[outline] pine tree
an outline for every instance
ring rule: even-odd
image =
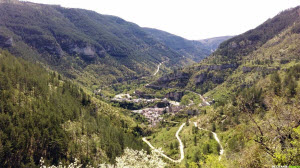
[[[280,96],[281,94],[281,80],[279,75],[278,72],[275,72],[275,73],[271,75],[271,79],[273,90],[275,95]]]
[[[186,124],[186,126],[189,126],[189,117],[187,117]]]

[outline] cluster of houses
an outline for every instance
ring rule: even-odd
[[[169,104],[169,106],[161,108],[156,107],[152,108],[147,108],[139,110],[133,110],[132,112],[141,114],[142,115],[146,117],[151,124],[153,126],[154,126],[158,123],[163,120],[163,119],[162,115],[166,113],[176,114],[177,113],[184,108],[182,107],[184,106],[179,106],[171,104]]]
[[[163,120],[163,116],[162,115],[166,113],[174,115],[179,112],[183,109],[185,108],[185,106],[181,106],[180,103],[175,101],[169,100],[167,98],[161,99],[156,98],[152,99],[138,98],[134,98],[128,94],[118,94],[120,95],[116,95],[113,99],[110,100],[120,102],[142,103],[149,103],[156,102],[156,103],[155,107],[150,107],[138,110],[134,110],[131,112],[136,113],[138,113],[142,115],[148,120],[152,127],[156,125]],[[214,102],[213,101],[209,102],[206,101],[207,98],[205,98],[201,97],[204,101],[198,106],[204,106],[209,105]],[[188,110],[188,114],[193,115],[194,115],[198,113],[198,111]],[[188,106],[191,106],[195,103],[191,102]]]
[[[144,108],[146,109],[136,110],[132,111],[135,113],[138,113],[146,117],[151,124],[153,126],[154,126],[158,123],[164,119],[162,118],[164,117],[160,116],[166,112],[166,108]]]

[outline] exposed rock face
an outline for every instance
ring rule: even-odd
[[[224,80],[223,78],[218,76],[214,76],[213,73],[208,73],[204,72],[200,74],[196,76],[195,76],[194,80],[194,84],[197,85],[203,84],[206,80],[211,80],[213,83],[218,84],[222,83]],[[228,69],[236,69],[238,66],[238,64],[224,64],[220,65],[203,65],[198,67],[198,70],[202,70],[206,69],[208,71],[220,71]]]
[[[206,69],[209,71],[214,70],[222,70],[231,68],[234,69],[238,67],[238,64],[223,64],[221,65],[205,65],[199,66],[197,70],[201,70]]]
[[[22,37],[22,38],[28,46],[36,49],[39,53],[43,54],[47,54],[55,56],[58,58],[61,58],[64,54],[64,52],[59,43],[54,39],[47,36],[43,36],[35,35],[30,38],[26,38],[24,34]],[[32,30],[27,30],[26,28],[25,32],[26,32],[29,34],[35,34],[37,33]]]
[[[5,43],[5,45],[10,47],[14,45],[14,42],[12,37],[10,37]]]
[[[164,87],[160,86],[159,86],[151,84],[149,85],[147,85],[144,87],[153,89],[158,90],[160,90]]]
[[[59,58],[60,58],[62,57],[64,53],[60,46],[58,44],[50,45],[52,44],[48,45],[47,45],[42,48],[47,51],[49,54],[54,55],[55,55]]]
[[[195,85],[198,85],[203,83],[207,78],[207,73],[202,73],[198,75],[195,77]]]
[[[158,102],[155,107],[160,108],[164,108],[170,105],[168,101],[160,101],[162,102]]]
[[[188,82],[190,78],[191,74],[179,71],[177,72],[163,76],[164,77],[159,78],[155,84],[157,86],[164,87],[168,87],[168,84],[172,82],[172,81],[176,81],[177,83],[176,82],[176,87],[185,87]],[[158,87],[157,89],[159,89]]]
[[[253,69],[253,67],[247,67],[246,66],[242,67],[242,69],[243,73],[247,73],[252,71]]]
[[[14,46],[14,41],[12,37],[7,38],[7,37],[0,36],[0,46],[3,47],[10,47]]]
[[[225,81],[224,80],[224,79],[220,77],[216,76],[213,76],[212,78],[212,82],[215,84],[220,84]]]
[[[99,49],[98,51],[95,47],[88,45],[83,46],[85,47],[81,47],[75,44],[76,45],[74,45],[68,48],[70,48],[70,54],[78,55],[82,56],[83,59],[88,60],[92,60],[96,58],[97,56],[102,57],[104,57],[106,53],[107,52],[103,49]]]
[[[197,85],[203,84],[205,81],[210,80],[214,83],[217,84],[219,84],[223,82],[225,80],[221,77],[215,76],[211,73],[202,73],[198,75],[194,78],[194,84]]]
[[[73,53],[83,56],[84,58],[91,59],[95,58],[96,53],[94,49],[93,47],[92,49],[92,47],[88,45],[85,47],[78,47],[76,44],[75,46],[72,50]]]
[[[155,98],[153,97],[155,96],[148,94],[147,94],[144,92],[137,90],[136,89],[135,94],[136,96],[140,98],[149,99]]]
[[[159,84],[160,83],[163,83],[175,80],[183,80],[187,79],[188,80],[190,76],[188,73],[181,72],[177,72],[177,73],[170,74],[162,77],[158,79]]]
[[[271,73],[272,73],[272,72],[280,70],[280,67],[247,67],[246,66],[242,67],[242,69],[243,73],[247,73],[252,71],[263,72],[268,73],[266,74]]]
[[[160,89],[164,87],[170,87],[169,84],[170,83],[174,81],[176,81],[176,87],[178,87],[182,88],[186,86],[190,79],[191,75],[192,74],[180,71],[178,71],[171,74],[166,75],[158,79],[157,82],[151,85],[146,86],[146,87],[156,89]],[[199,85],[204,83],[207,80],[211,80],[213,83],[218,84],[222,83],[224,81],[223,77],[215,76],[211,73],[206,73],[206,72],[198,75],[194,78],[195,84],[195,85]],[[224,64],[220,65],[202,65],[196,68],[197,71],[203,70],[212,71],[220,71],[228,69],[236,69],[238,66],[238,64]]]
[[[185,94],[182,92],[170,92],[166,94],[165,97],[166,98],[167,98],[174,101],[178,101],[179,102],[183,96]]]

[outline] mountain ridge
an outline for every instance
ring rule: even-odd
[[[26,59],[40,62],[70,78],[74,79],[83,85],[94,88],[104,84],[109,84],[140,77],[150,75],[158,63],[169,60],[165,65],[166,69],[175,68],[172,63],[176,62],[177,67],[193,63],[192,59],[183,57],[181,54],[153,38],[140,27],[133,23],[128,22],[118,17],[107,15],[102,15],[95,12],[81,9],[65,8],[55,5],[45,5],[27,2],[9,3],[6,1],[0,4],[1,19],[0,46],[4,47],[17,56],[21,56]]]

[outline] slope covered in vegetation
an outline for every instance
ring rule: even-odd
[[[95,12],[86,10],[65,8],[53,5],[46,5],[17,1],[6,1],[2,0],[0,3],[0,47],[8,49],[11,53],[29,60],[41,62],[46,66],[63,74],[67,77],[74,79],[83,85],[96,88],[101,84],[109,84],[137,78],[148,75],[153,71],[160,62],[167,61],[165,64],[168,68],[174,68],[174,62],[179,67],[188,64],[193,63],[192,57],[183,57],[182,54],[172,49],[169,46],[158,41],[137,25],[126,21],[120,18],[112,16],[99,14]],[[209,53],[203,52],[200,57],[203,58]]]
[[[90,97],[79,87],[71,81],[66,80],[54,72],[49,73],[40,66],[29,63],[21,59],[17,59],[6,51],[0,51],[0,167],[33,167],[38,164],[41,157],[45,158],[47,163],[58,165],[59,162],[68,163],[73,162],[76,157],[85,165],[89,163],[93,165],[105,162],[109,162],[114,163],[116,156],[120,156],[126,147],[139,150],[148,148],[142,142],[139,137],[139,133],[133,128],[136,126],[134,121],[128,117],[126,111],[111,107],[110,105]]]
[[[300,80],[299,76],[300,72],[300,56],[299,52],[300,44],[299,24],[300,25],[299,6],[285,11],[270,19],[255,29],[249,31],[226,41],[220,45],[219,49],[210,56],[196,65],[176,71],[161,78],[151,85],[163,88],[168,88],[189,89],[194,90],[199,93],[206,93],[203,95],[213,102],[212,106],[199,107],[200,114],[196,117],[197,122],[200,127],[216,131],[220,136],[221,142],[225,150],[225,156],[219,161],[215,158],[216,154],[204,155],[203,149],[199,149],[190,155],[197,155],[204,156],[199,160],[188,160],[187,165],[192,165],[212,167],[269,167],[273,165],[299,165],[300,155],[299,135],[300,124],[299,120],[300,112]]]

